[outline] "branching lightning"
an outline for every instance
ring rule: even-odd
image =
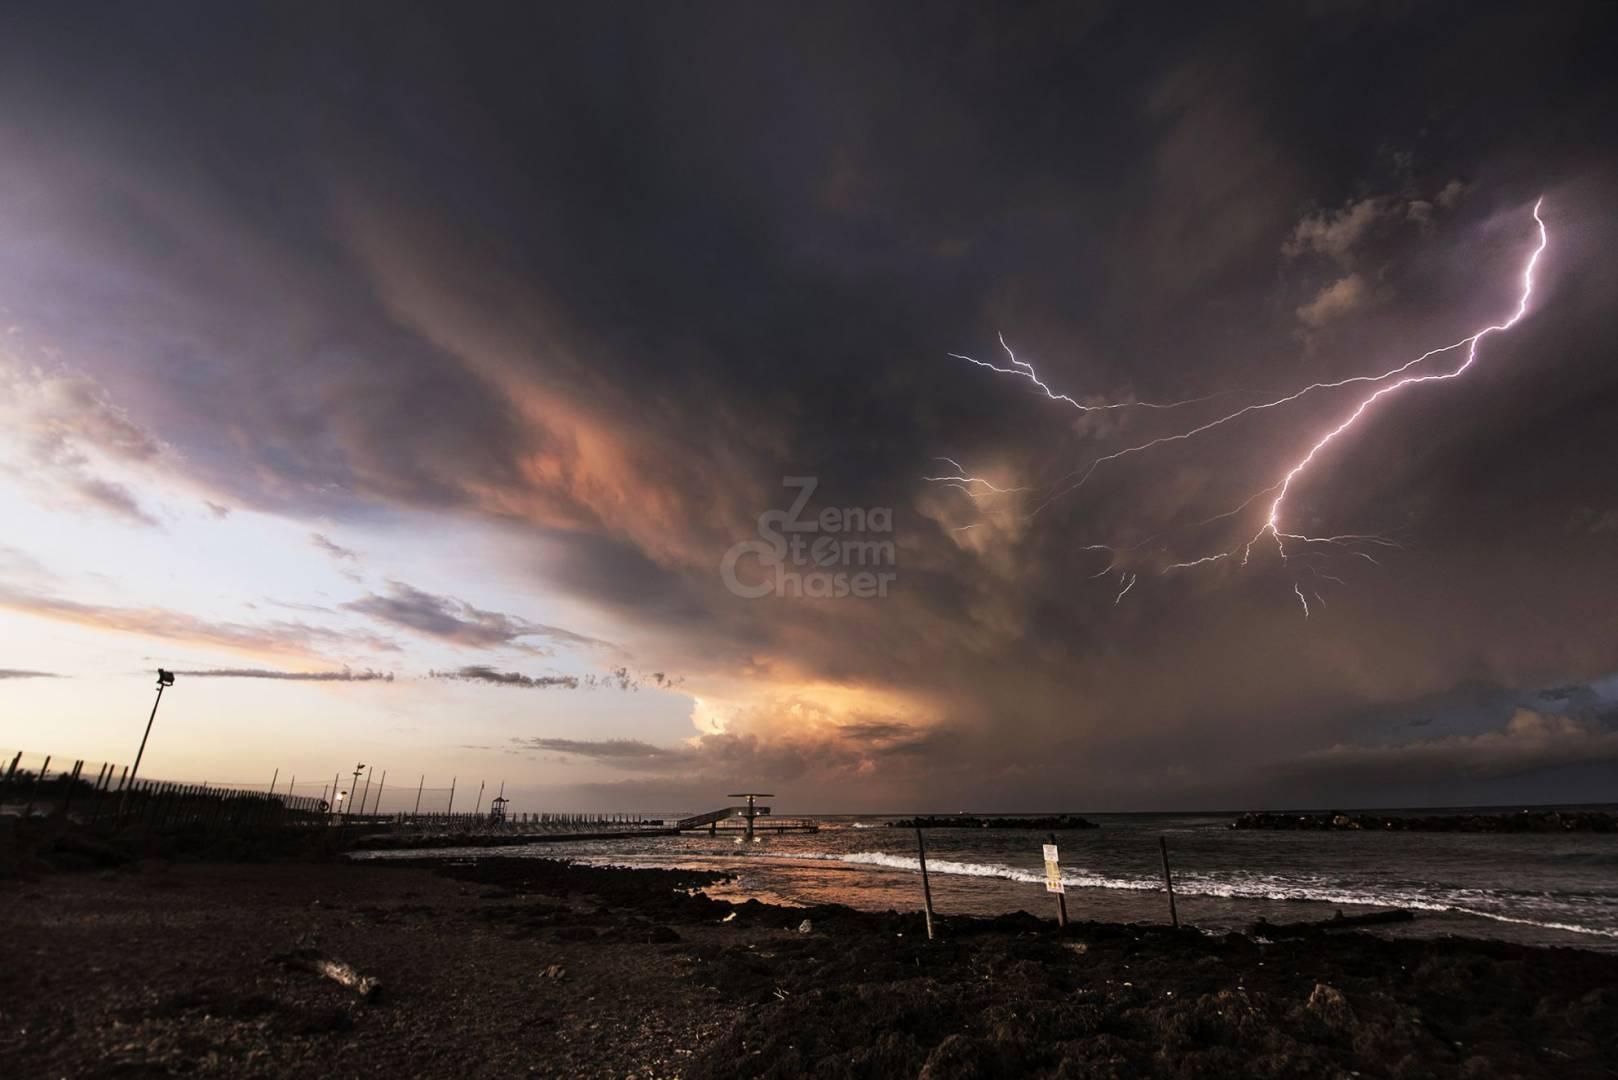
[[[1539,239],[1522,268],[1519,301],[1510,316],[1452,343],[1428,351],[1379,373],[1311,383],[1297,390],[1244,406],[1206,421],[1107,453],[1060,478],[1046,497],[1024,516],[1032,518],[1062,497],[1079,489],[1104,465],[1169,444],[1184,442],[1253,414],[1284,407],[1309,395],[1361,385],[1373,387],[1337,422],[1325,429],[1299,458],[1276,467],[1279,479],[1253,494],[1235,508],[1185,527],[1196,528],[1239,515],[1267,496],[1272,496],[1259,529],[1236,547],[1165,564],[1157,571],[1161,576],[1233,560],[1246,567],[1257,544],[1271,540],[1282,564],[1308,573],[1313,579],[1342,583],[1342,578],[1323,572],[1315,560],[1323,556],[1318,547],[1334,548],[1377,565],[1366,547],[1398,547],[1385,537],[1362,534],[1315,536],[1289,530],[1286,521],[1287,500],[1299,478],[1308,471],[1326,448],[1350,431],[1377,403],[1415,385],[1456,380],[1475,364],[1484,338],[1508,331],[1526,316],[1534,288],[1534,271],[1548,244],[1548,232],[1541,214],[1542,199],[1535,202],[1532,213]],[[1132,408],[1163,410],[1180,408],[1240,391],[1229,391],[1167,403],[1131,401],[1086,403],[1052,388],[1028,362],[1018,359],[1001,335],[1000,340],[1010,367],[952,353],[948,355],[996,373],[1028,380],[1049,399],[1083,412]],[[1012,496],[1032,489],[1002,487],[969,473],[952,459],[940,458],[954,467],[957,475],[925,477],[927,481],[954,485],[976,500],[989,495]],[[1117,571],[1119,560],[1160,538],[1155,535],[1128,548],[1092,543],[1083,550],[1108,552],[1112,558],[1097,578]],[[1113,604],[1119,604],[1139,580],[1135,571],[1123,570]],[[1459,352],[1462,358],[1450,369],[1433,371],[1419,367],[1430,360]],[[1291,588],[1306,618],[1312,609],[1302,580],[1294,576]],[[1317,606],[1324,607],[1324,597],[1311,588]]]

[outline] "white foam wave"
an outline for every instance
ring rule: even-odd
[[[1553,920],[1532,919],[1472,906],[1483,896],[1476,890],[1458,890],[1449,897],[1405,890],[1363,890],[1318,881],[1305,884],[1259,875],[1216,879],[1199,875],[1187,875],[1176,878],[1175,889],[1179,895],[1270,901],[1306,901],[1326,904],[1407,908],[1438,913],[1455,913],[1512,924],[1618,939],[1618,930]],[[929,874],[990,878],[1030,884],[1044,884],[1044,873],[995,863],[983,863],[928,858]],[[918,858],[875,851],[846,853],[799,852],[771,855],[775,858],[838,862],[919,872]],[[1062,873],[1063,884],[1070,887],[1149,892],[1164,891],[1157,879],[1116,877],[1072,870]]]

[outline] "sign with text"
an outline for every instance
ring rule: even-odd
[[[1046,877],[1046,891],[1053,893],[1063,893],[1064,889],[1060,874],[1057,844],[1044,844],[1043,849]]]

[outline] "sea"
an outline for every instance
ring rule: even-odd
[[[1398,908],[1413,910],[1415,920],[1374,930],[1387,935],[1453,935],[1618,952],[1618,834],[1529,834],[1378,831],[1284,831],[1231,829],[1234,813],[1085,814],[1101,828],[1057,832],[1058,863],[1069,919],[1163,924],[1170,920],[1161,851],[1166,843],[1179,920],[1212,933],[1249,929],[1261,918],[1276,924]],[[923,905],[916,832],[891,826],[895,815],[827,815],[805,818],[819,826],[818,832],[758,832],[751,843],[740,832],[546,843],[499,849],[446,849],[431,853],[448,857],[487,854],[569,859],[593,865],[703,869],[732,874],[730,881],[706,889],[714,897],[796,905],[836,903],[867,910],[918,910]],[[941,914],[993,915],[1022,910],[1055,918],[1056,897],[1047,891],[1042,831],[988,827],[924,829],[933,910]],[[1433,811],[1368,811],[1387,815]]]

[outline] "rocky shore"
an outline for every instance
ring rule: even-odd
[[[1513,813],[1463,813],[1416,815],[1347,814],[1336,811],[1320,813],[1243,813],[1230,824],[1230,828],[1241,829],[1352,831],[1360,830],[1520,833],[1618,832],[1618,814],[1596,811],[1525,810]]]
[[[1382,939],[1354,930],[1285,938],[1084,922],[1078,905],[1068,929],[1026,913],[985,920],[942,916],[930,942],[919,914],[723,903],[696,892],[712,874],[577,867],[551,860],[491,856],[467,862],[136,863],[117,870],[44,874],[0,883],[0,1060],[15,1077],[295,1076],[818,1077],[1400,1077],[1611,1076],[1618,1067],[1618,956],[1462,940]]]
[[[888,822],[892,828],[988,828],[1034,830],[1063,830],[1100,828],[1099,825],[1080,816],[1067,814],[1039,817],[987,817],[963,815],[925,815]]]

